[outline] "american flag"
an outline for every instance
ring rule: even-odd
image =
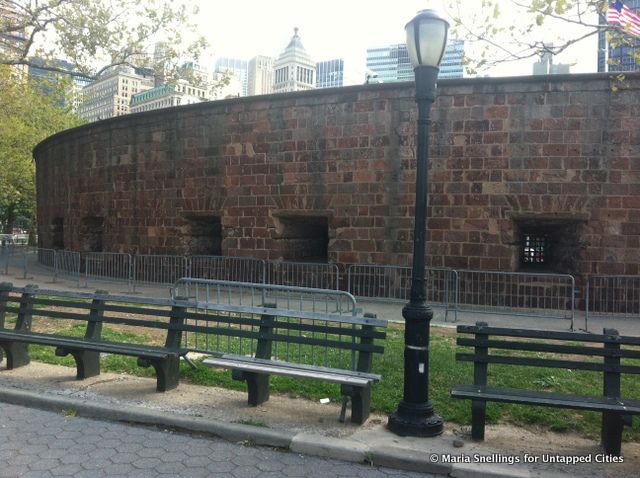
[[[620,1],[616,1],[611,3],[607,11],[607,22],[611,24],[617,24],[630,34],[635,36],[640,37],[640,18],[633,10],[629,8]]]

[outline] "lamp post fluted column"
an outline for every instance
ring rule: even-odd
[[[416,100],[418,108],[416,165],[416,194],[412,277],[409,303],[403,308],[402,314],[405,320],[404,380],[403,395],[397,410],[390,415],[387,426],[389,430],[401,436],[431,437],[441,434],[443,430],[443,421],[435,412],[429,401],[429,357],[430,323],[433,317],[433,310],[427,303],[427,295],[425,277],[425,263],[427,220],[429,133],[431,107],[436,97],[436,82],[439,70],[438,66],[446,43],[447,23],[431,10],[421,12],[407,26],[408,47],[411,56],[418,59],[415,69],[416,89]],[[428,30],[430,23],[441,27],[444,23],[444,33],[435,65],[421,64],[421,59],[428,55],[421,55],[419,47],[424,45],[419,40],[421,26],[419,21],[426,21]],[[412,38],[416,39],[414,45],[409,44]]]

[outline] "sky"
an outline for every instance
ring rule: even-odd
[[[223,1],[199,0],[200,14],[197,23],[200,31],[211,44],[210,52],[203,62],[209,68],[216,57],[235,57],[247,60],[259,54],[277,58],[291,39],[294,27],[298,28],[302,43],[309,54],[317,61],[344,57],[347,75],[364,77],[367,48],[405,42],[404,26],[420,10],[426,8],[437,8],[446,16],[445,0],[328,0],[314,1],[292,0],[229,0]],[[580,43],[553,61],[572,64],[572,72],[588,72],[596,70],[596,40],[593,36],[589,41]],[[494,76],[531,75],[533,58],[517,63],[506,63],[485,73]],[[560,33],[573,34],[566,24],[554,25],[538,31],[538,35],[545,35],[545,40],[552,40]],[[461,0],[464,9],[463,15],[482,15],[480,0]],[[504,1],[502,5],[501,21],[511,21],[517,17],[510,9],[509,1]]]

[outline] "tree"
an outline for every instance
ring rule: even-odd
[[[81,120],[72,113],[69,108],[64,106],[65,91],[67,85],[63,82],[53,82],[44,85],[37,80],[30,79],[5,65],[0,65],[0,222],[5,233],[11,233],[17,218],[22,216],[32,220],[35,215],[35,170],[32,155],[32,148],[40,141],[57,132],[80,124]],[[43,88],[48,92],[43,95]]]
[[[207,44],[202,37],[188,38],[194,27],[189,23],[188,18],[196,18],[198,9],[176,0],[0,0],[0,64],[30,66],[36,58],[45,60],[47,69],[67,73],[53,62],[58,58],[72,62],[77,73],[94,79],[107,68],[118,65],[130,65],[140,67],[160,66],[165,71],[159,72],[168,78],[178,75],[180,63],[186,58],[196,61]],[[153,45],[163,44],[159,55],[152,59]]]
[[[556,55],[593,36],[604,34],[610,46],[631,46],[640,64],[640,49],[636,49],[637,45],[636,37],[630,33],[629,25],[621,25],[608,24],[604,19],[611,2],[607,0],[517,0],[481,0],[481,10],[471,11],[467,0],[445,0],[447,12],[452,20],[452,35],[465,40],[480,47],[473,56],[466,59],[469,72],[474,73],[501,63],[537,57],[545,53]]]

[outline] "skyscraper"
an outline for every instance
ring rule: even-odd
[[[294,35],[285,49],[275,63],[275,72],[274,93],[287,92],[314,89],[316,84],[315,78],[316,74],[316,65],[302,45],[298,32],[298,28],[294,28]]]
[[[605,31],[598,32],[598,72],[610,72],[633,71],[640,70],[640,65],[637,63],[633,53],[640,48],[640,39],[635,39],[629,34],[629,44],[616,46],[612,48],[607,44]],[[624,5],[640,15],[640,0],[625,0]],[[603,14],[600,18],[600,25],[606,25],[606,18]]]
[[[28,68],[28,72],[30,77],[42,80],[40,85],[45,93],[49,92],[51,86],[59,82],[64,78],[71,79],[70,91],[66,101],[71,107],[74,112],[78,112],[81,105],[83,96],[82,89],[91,83],[91,79],[75,72],[72,64],[63,60],[55,60],[48,63],[60,71],[53,71],[46,68],[47,62],[37,58],[32,58],[32,63]],[[64,69],[69,73],[61,73]]]
[[[316,82],[316,87],[320,88],[339,87],[344,85],[344,59],[332,59],[334,60],[321,61],[316,64],[317,77]]]
[[[367,69],[377,74],[376,80],[380,82],[407,81],[412,81],[414,78],[413,67],[409,59],[406,44],[397,44],[388,46],[367,49]],[[464,73],[462,61],[464,54],[464,40],[450,39],[448,43],[440,65],[439,78],[462,78]]]
[[[248,61],[236,58],[222,57],[216,61],[215,67],[215,71],[221,73],[228,72],[238,79],[242,87],[241,96],[248,96]]]
[[[249,61],[248,68],[248,95],[254,95],[269,94],[273,92],[274,82],[274,59],[266,56],[256,56]]]

